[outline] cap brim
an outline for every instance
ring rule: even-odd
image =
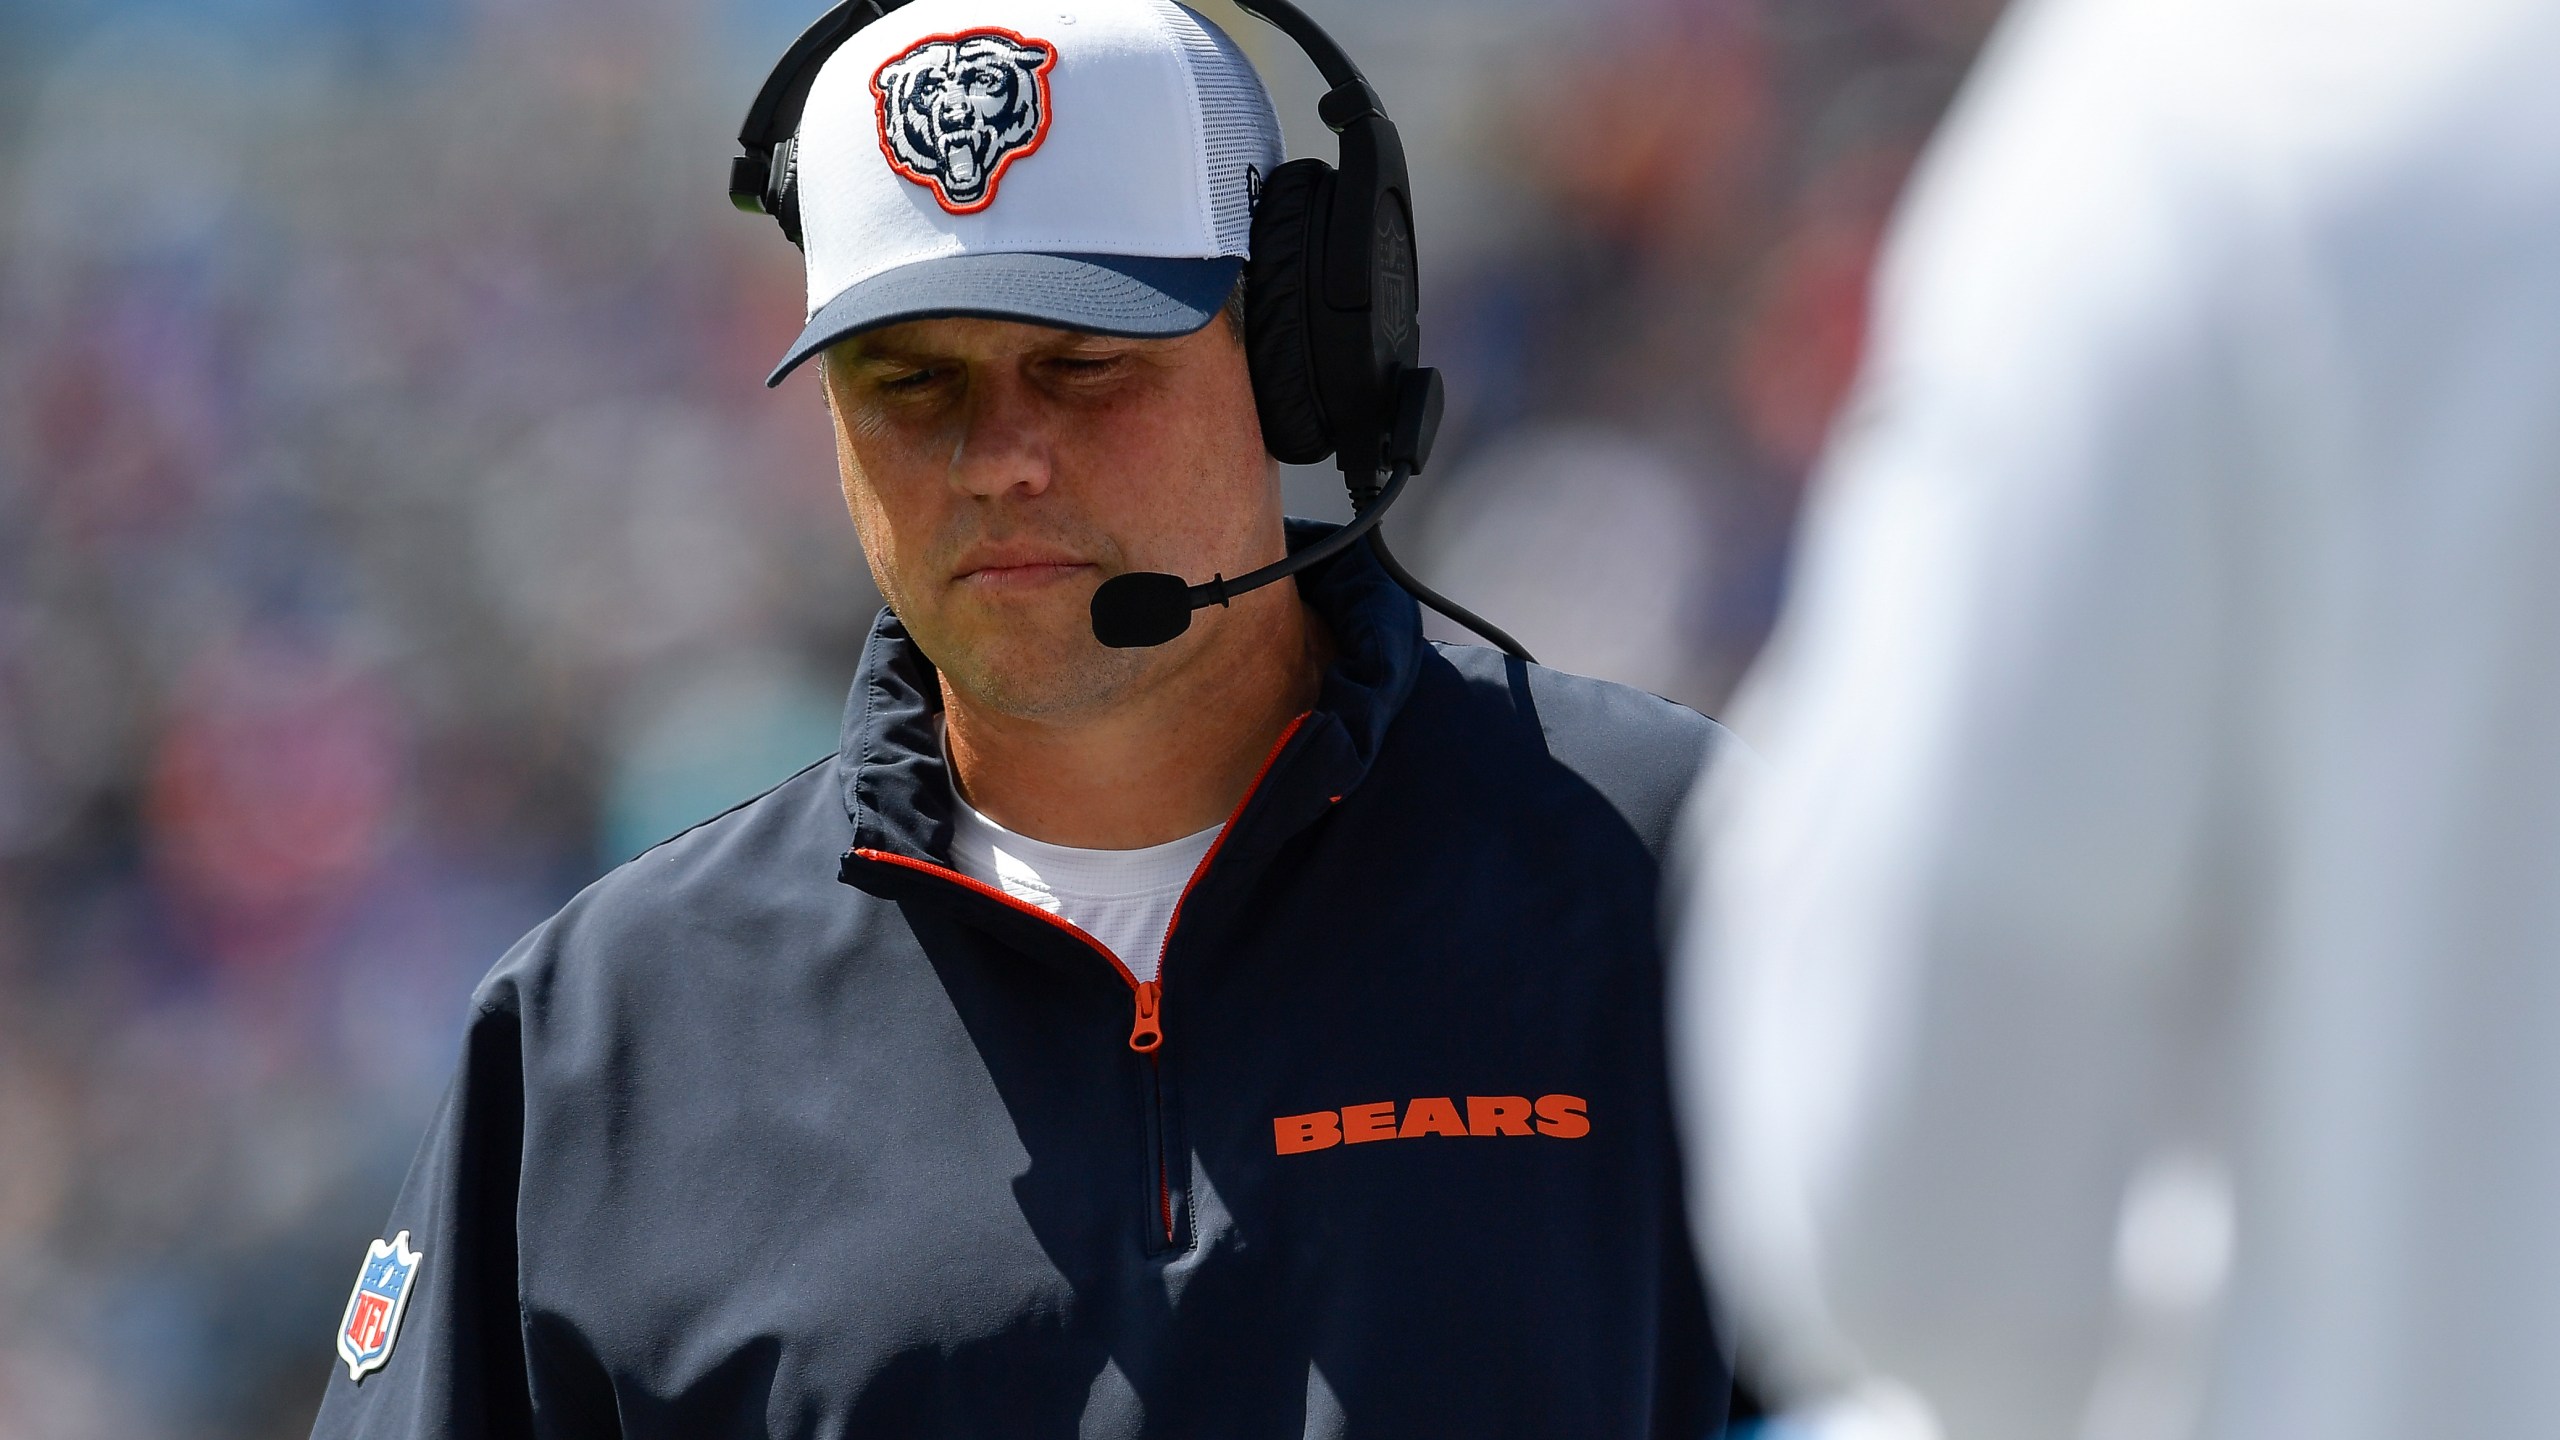
[[[902,266],[849,286],[815,314],[765,383],[775,386],[808,357],[861,331],[917,319],[967,317],[1015,321],[1096,334],[1150,338],[1188,335],[1220,313],[1242,270],[1239,258],[1159,258],[1084,254],[980,253],[943,256]]]

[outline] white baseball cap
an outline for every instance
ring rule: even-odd
[[[1254,190],[1283,159],[1277,116],[1261,81],[1234,42],[1204,17],[1170,0],[914,0],[855,33],[824,63],[807,97],[794,156],[808,289],[807,325],[766,383],[775,384],[809,356],[859,331],[911,319],[956,315],[1015,320],[1108,335],[1185,335],[1217,316],[1246,259]]]

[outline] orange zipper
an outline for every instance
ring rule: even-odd
[[[855,853],[866,859],[891,864],[946,879],[1068,933],[1102,956],[1133,990],[1134,1018],[1128,1044],[1136,1053],[1151,1054],[1160,1048],[1164,1037],[1160,1011],[1164,961],[1187,899],[1216,857],[1235,824],[1286,747],[1308,717],[1308,712],[1296,716],[1281,734],[1178,896],[1160,947],[1157,980],[1141,981],[1119,956],[1080,926],[946,866],[875,849],[857,848]]]
[[[1142,981],[1135,985],[1135,1018],[1129,1041],[1131,1050],[1144,1054],[1153,1053],[1162,1044],[1162,1031],[1159,1016],[1161,989],[1159,981]]]
[[[1313,712],[1302,712],[1285,728],[1185,884],[1172,912],[1160,947],[1156,980],[1141,981],[1116,953],[1078,925],[946,866],[880,850],[856,847],[854,855],[946,879],[1026,915],[1054,926],[1079,940],[1106,960],[1134,992],[1134,1020],[1128,1043],[1131,1050],[1153,1059],[1163,1042],[1161,999],[1166,957],[1187,900],[1209,868],[1236,823],[1295,734]],[[1162,1139],[1159,1135],[1159,1195],[1161,1219],[1168,1244],[1175,1236],[1170,1190],[1169,1165],[1162,1158]]]

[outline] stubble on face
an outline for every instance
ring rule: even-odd
[[[1161,658],[1155,651],[1104,648],[1090,634],[1089,589],[1073,605],[1027,605],[969,593],[967,582],[949,578],[961,557],[979,545],[1031,545],[1091,557],[1108,574],[1127,569],[1112,537],[1081,526],[1023,519],[982,508],[954,510],[948,524],[909,555],[898,554],[884,515],[857,502],[851,507],[880,592],[947,683],[987,710],[1027,720],[1063,720],[1107,708],[1141,686]],[[938,594],[918,593],[931,585]]]
[[[1063,721],[1113,708],[1184,663],[1216,618],[1167,646],[1123,651],[1102,647],[1090,633],[1089,598],[1103,577],[1132,569],[1205,570],[1232,563],[1239,479],[1276,482],[1261,451],[1237,354],[1235,385],[1203,378],[1200,339],[1164,343],[1094,342],[1080,347],[1054,331],[1026,341],[1030,328],[963,324],[831,353],[825,374],[838,437],[844,495],[880,590],[947,684],[977,706],[1027,720]],[[1004,388],[1005,415],[992,425],[974,408],[992,402],[963,394],[969,385]],[[1236,404],[1241,395],[1244,436],[1229,435],[1236,421],[1202,416]],[[955,398],[937,402],[932,387],[948,383]],[[1199,513],[1191,518],[1176,497],[1192,498]],[[947,362],[960,378],[935,378]]]

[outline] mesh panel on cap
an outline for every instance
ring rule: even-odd
[[[1248,169],[1267,176],[1283,159],[1280,129],[1271,100],[1249,60],[1228,36],[1207,18],[1171,0],[1157,0],[1170,33],[1180,41],[1198,95],[1213,223],[1222,254],[1245,256],[1250,234],[1251,204]]]

